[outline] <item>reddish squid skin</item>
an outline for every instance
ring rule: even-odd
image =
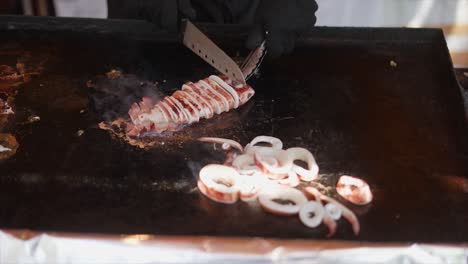
[[[240,106],[244,104],[252,98],[255,92],[249,85],[234,88],[232,81],[223,76],[213,79],[207,78],[197,83],[186,83],[181,90],[176,91],[173,95],[165,97],[164,99],[154,104],[150,98],[144,97],[141,102],[132,104],[128,112],[131,121],[127,125],[126,135],[132,137],[137,137],[147,132],[155,132],[174,131],[178,129],[183,125],[198,122],[202,119],[212,118],[214,112],[220,114],[234,109],[236,105]],[[230,89],[231,94],[227,89]]]
[[[327,226],[327,227],[329,231],[327,235],[327,239],[331,237],[336,233],[337,229],[337,224],[335,220],[329,215],[325,213],[323,220],[324,225]],[[323,205],[322,200],[323,195],[316,189],[312,187],[305,187],[304,190],[304,194],[305,192],[306,196],[314,198],[314,200],[318,202]]]
[[[359,205],[365,205],[370,203],[373,199],[373,195],[368,184],[364,181],[358,178],[350,176],[344,175],[339,178],[336,187],[338,194],[348,201],[354,204]]]
[[[315,197],[315,200],[319,201],[323,201],[327,203],[333,203],[340,207],[342,211],[342,217],[344,217],[351,225],[353,232],[356,236],[359,234],[360,230],[360,224],[358,219],[356,215],[349,209],[334,199],[321,193],[316,189],[312,187],[306,187],[305,186],[304,191],[306,195]],[[333,220],[330,216],[330,223]],[[325,222],[325,217],[324,219],[324,224]],[[329,228],[334,226],[333,225],[328,228]]]
[[[220,192],[218,192],[208,187],[200,180],[197,181],[197,186],[200,192],[213,201],[228,204],[232,204],[238,201],[238,193],[234,193],[228,194]]]

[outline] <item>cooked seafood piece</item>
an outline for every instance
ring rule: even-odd
[[[238,150],[242,153],[243,151],[243,147],[237,142],[233,140],[221,138],[211,137],[203,137],[198,139],[199,141],[204,142],[219,144],[221,144],[223,150],[229,150],[232,148],[234,148]]]
[[[265,210],[274,214],[285,215],[295,215],[299,213],[300,209],[307,201],[306,196],[300,191],[294,188],[286,187],[273,187],[271,188],[262,189],[259,195],[259,203]]]
[[[331,216],[325,211],[325,213],[323,216],[323,223],[326,227],[327,226],[329,233],[328,231],[327,237],[331,237],[336,233],[337,229],[337,224],[333,217]],[[312,187],[307,187],[303,189],[307,195],[312,196],[314,197],[315,201],[319,203],[323,206],[322,199],[325,196],[322,194],[316,189]]]
[[[250,143],[246,145],[245,150],[246,154],[252,154],[255,152],[260,152],[264,154],[271,152],[275,150],[282,150],[283,148],[283,144],[281,140],[277,138],[269,136],[257,136],[257,137],[253,139]],[[269,145],[271,146],[259,146],[260,143],[265,143]]]
[[[258,174],[255,174],[251,175],[240,175],[239,186],[239,191],[240,199],[245,202],[255,201],[257,199],[258,195],[262,188],[265,188],[269,186],[268,182],[267,181],[262,175]]]
[[[287,178],[289,172],[292,170],[293,162],[288,152],[284,150],[275,150],[267,155],[263,155],[259,152],[255,152],[254,156],[256,164],[260,169],[263,172],[268,175],[268,177],[275,180]]]
[[[133,137],[140,136],[146,132],[154,132],[161,133],[165,131],[175,131],[179,129],[183,126],[198,122],[202,119],[209,119],[215,114],[219,114],[235,109],[244,104],[251,99],[255,92],[249,85],[238,86],[229,79],[223,76],[214,76],[214,75],[194,83],[189,82],[183,85],[181,90],[175,92],[156,103],[151,99],[147,97],[142,98],[141,102],[132,104],[128,112],[131,120],[127,125],[126,132],[128,136]]]
[[[14,114],[14,112],[9,104],[7,100],[4,100],[0,98],[0,115],[7,115]]]
[[[237,181],[239,181],[239,175],[236,170],[231,167],[220,165],[212,164],[206,166],[200,171],[199,176],[198,187],[200,191],[206,196],[211,199],[217,202],[229,204],[235,203],[238,199],[239,195],[238,185]]]
[[[287,149],[288,154],[289,153],[292,160],[297,160],[302,161],[307,163],[307,168],[303,168],[300,166],[294,164],[293,169],[298,175],[301,180],[307,182],[315,180],[318,176],[319,168],[317,164],[313,155],[307,149],[295,147],[296,148],[291,148]]]
[[[369,186],[366,182],[358,178],[353,177],[344,175],[339,178],[337,184],[336,189],[339,195],[348,201],[354,204],[359,205],[364,205],[368,204],[373,200],[373,196]]]
[[[19,145],[14,135],[10,134],[8,134],[0,133],[0,161],[5,160],[15,155],[18,149]]]
[[[342,214],[342,210],[341,207],[334,203],[328,203],[325,205],[325,209],[328,214],[335,220],[339,220],[340,219]]]
[[[354,212],[349,209],[345,206],[334,199],[321,193],[316,189],[312,187],[305,187],[304,190],[306,194],[314,196],[316,201],[322,201],[328,204],[334,204],[341,212],[341,216],[347,220],[351,225],[354,235],[358,235],[360,231],[360,224],[358,219]],[[332,231],[333,225],[329,226],[330,231],[328,237],[332,236],[337,227]],[[330,223],[335,220],[328,213],[326,215],[330,217]],[[327,224],[324,219],[324,223]]]
[[[323,206],[320,202],[314,201],[310,201],[305,204],[304,204],[299,212],[299,217],[302,223],[308,227],[313,228],[319,226],[322,222],[324,218],[325,214],[325,210]]]

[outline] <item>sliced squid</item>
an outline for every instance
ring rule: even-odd
[[[299,212],[299,217],[302,223],[308,227],[313,228],[319,226],[322,222],[324,218],[325,214],[325,210],[323,206],[320,202],[314,201],[309,201],[303,205]]]
[[[208,78],[214,81],[228,92],[229,92],[232,97],[233,97],[234,103],[233,107],[236,109],[239,107],[240,100],[236,90],[232,86],[228,85],[225,81],[220,78],[220,77],[213,75]]]
[[[231,94],[222,87],[216,82],[214,81],[210,78],[205,78],[204,81],[209,84],[211,88],[217,92],[218,94],[222,96],[224,102],[227,102],[227,104],[226,112],[230,110],[230,109],[234,109],[235,103],[235,101]]]
[[[200,94],[198,94],[195,90],[192,85],[185,84],[182,86],[182,90],[188,93],[198,105],[201,109],[200,111],[200,115],[204,118],[209,118],[213,117],[214,114],[213,109],[210,105],[206,98]]]
[[[244,104],[255,94],[254,90],[248,85],[235,86],[230,79],[223,77],[211,76],[195,83],[189,82],[183,85],[181,90],[178,90],[171,95],[154,104],[150,98],[144,97],[141,102],[132,104],[129,113],[131,122],[127,124],[127,135],[132,137],[139,136],[144,133],[154,131],[159,132],[170,131],[174,131],[186,124],[192,124],[201,120],[211,118],[215,114],[219,114],[235,109]],[[165,120],[167,115],[171,120]],[[166,125],[168,124],[177,124],[175,125]]]
[[[368,204],[373,200],[373,196],[369,186],[366,182],[358,178],[353,177],[344,175],[339,178],[337,184],[336,189],[339,195],[348,201],[354,204],[360,205],[364,205]]]
[[[262,175],[258,174],[255,174],[251,175],[241,175],[239,179],[239,190],[240,198],[241,200],[246,202],[255,201],[257,198],[259,193],[262,189],[263,188],[268,188],[268,183]]]
[[[241,155],[240,155],[235,158],[232,164],[235,169],[242,175],[252,175],[258,172],[259,172],[259,170],[255,163],[255,161],[253,155],[245,154]]]
[[[269,136],[257,136],[257,137],[253,139],[250,143],[246,145],[245,150],[246,154],[252,154],[256,152],[259,152],[263,154],[268,154],[276,150],[282,150],[283,148],[283,144],[281,140],[277,138]],[[256,145],[260,143],[266,143],[270,145],[272,146],[258,146]]]
[[[304,194],[300,191],[296,189],[287,187],[277,187],[273,188],[262,189],[260,193],[258,198],[261,206],[267,211],[275,214],[282,215],[297,215],[300,209],[307,201],[307,199]]]
[[[221,107],[221,111],[224,112],[230,111],[229,110],[229,103],[227,99],[221,94],[219,90],[217,90],[215,86],[214,88],[208,81],[208,79],[203,79],[205,80],[201,80],[196,84],[198,84],[207,91],[213,95],[216,99],[218,101],[222,103]]]
[[[199,114],[196,109],[193,105],[188,99],[188,97],[184,91],[180,90],[178,91],[177,91],[172,95],[175,100],[174,101],[178,103],[181,107],[181,108],[185,113],[188,119],[189,124],[200,121],[199,120]]]
[[[323,194],[311,186],[305,187],[301,191],[294,188],[300,184],[300,180],[305,181],[311,181],[317,178],[319,168],[312,153],[303,148],[291,148],[283,150],[283,143],[277,138],[265,136],[258,136],[243,148],[241,144],[232,140],[220,138],[199,138],[200,141],[219,144],[226,150],[234,148],[239,152],[228,152],[228,163],[232,166],[214,165],[208,165],[201,170],[198,185],[199,191],[214,201],[228,204],[235,203],[238,199],[249,202],[258,200],[261,206],[265,211],[279,215],[299,215],[301,222],[308,227],[314,228],[323,223],[328,229],[327,237],[333,236],[337,230],[337,220],[343,217],[350,223],[354,234],[358,235],[360,231],[360,224],[355,214],[349,209],[334,199]],[[368,186],[364,181],[350,176],[343,176],[338,180],[337,189],[340,195],[355,203],[362,204],[373,199]],[[308,165],[304,168],[293,163],[297,160],[304,161]],[[270,146],[259,146],[258,143],[268,143]],[[167,120],[171,115],[167,113],[163,118]],[[218,81],[215,77],[210,81]]]
[[[279,185],[291,187],[297,187],[300,183],[299,177],[297,175],[294,171],[289,171],[286,177],[286,178],[281,179],[276,181]]]
[[[329,216],[330,215],[334,220],[338,220],[341,218],[342,214],[342,210],[340,206],[334,203],[327,203],[325,206],[325,210]]]
[[[335,220],[327,213],[325,213],[323,219],[323,224],[327,226],[329,233],[328,231],[327,237],[332,237],[336,232],[337,228],[337,224]],[[323,205],[321,201],[321,199],[323,195],[316,189],[312,187],[306,187],[304,190],[307,194],[313,196],[316,202],[317,202]]]
[[[184,110],[182,106],[175,98],[171,97],[167,96],[169,97],[165,97],[165,99],[167,103],[176,114],[178,115],[177,120],[178,123],[188,123],[190,119],[186,110]]]
[[[229,204],[235,203],[238,199],[239,193],[237,182],[239,177],[239,173],[231,167],[222,165],[212,164],[206,166],[202,168],[199,174],[199,181],[198,186],[200,191],[206,196],[214,201]]]
[[[358,219],[356,215],[349,209],[334,199],[330,197],[323,195],[322,194],[321,199],[321,200],[325,201],[328,203],[333,203],[340,207],[340,208],[342,212],[342,217],[346,219],[351,225],[353,231],[355,235],[358,235],[360,231],[360,224]]]
[[[229,150],[231,146],[232,147],[240,151],[241,152],[243,152],[243,148],[241,144],[233,140],[223,138],[209,137],[203,137],[198,139],[199,141],[204,142],[212,143],[221,144],[223,149],[225,150]]]
[[[306,169],[294,164],[293,169],[298,175],[301,180],[306,181],[311,181],[316,179],[318,175],[319,168],[312,153],[306,149],[302,148],[291,148],[287,149],[288,154],[289,152],[290,157],[293,161],[298,160],[302,161],[308,164]]]
[[[205,109],[197,96],[189,91],[183,90],[183,88],[180,92],[184,94],[185,98],[187,101],[187,103],[191,105],[194,110],[194,115],[196,115],[197,119],[196,121],[198,122],[201,118],[207,118],[206,116]]]
[[[276,150],[266,155],[259,152],[255,152],[254,156],[256,164],[262,171],[268,175],[273,179],[281,179],[287,177],[287,174],[291,171],[293,164],[292,160],[288,152],[284,150]]]
[[[311,194],[316,197],[317,200],[325,201],[327,203],[332,203],[339,207],[340,208],[342,213],[342,217],[344,218],[351,224],[354,235],[358,235],[360,231],[360,225],[357,216],[349,209],[334,199],[321,193],[316,189],[312,187],[306,187],[304,192]]]

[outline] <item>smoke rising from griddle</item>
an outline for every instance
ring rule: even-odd
[[[202,164],[200,162],[190,161],[191,160],[187,161],[187,166],[191,172],[194,179],[196,180],[198,179],[198,175],[202,167]]]
[[[99,114],[104,121],[111,121],[123,117],[128,117],[128,110],[132,104],[140,102],[142,97],[150,97],[155,102],[162,98],[163,94],[158,86],[158,83],[142,79],[135,75],[129,74],[123,74],[119,73],[118,75],[99,76],[87,84],[93,90],[90,94],[91,108]]]

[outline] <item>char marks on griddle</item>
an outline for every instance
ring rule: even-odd
[[[11,133],[16,124],[11,120],[18,119],[14,109],[15,100],[21,85],[30,82],[32,77],[41,74],[43,70],[43,66],[46,60],[40,56],[33,59],[29,52],[21,52],[7,51],[0,53],[0,132],[0,146],[0,161],[8,159],[16,154],[19,144],[14,134]],[[9,63],[7,64],[1,64],[2,63]]]

